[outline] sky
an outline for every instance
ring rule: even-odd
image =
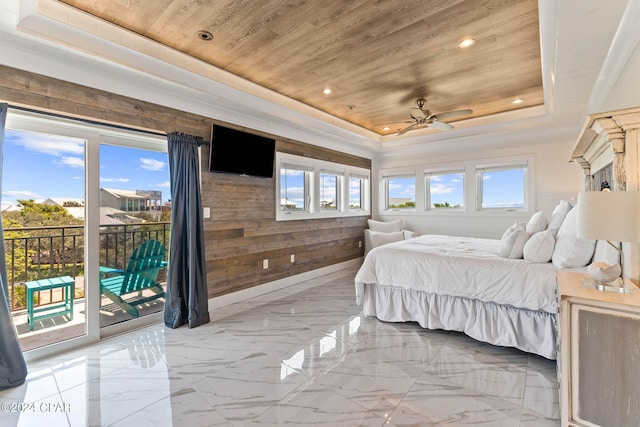
[[[84,199],[84,141],[76,139],[26,132],[19,132],[7,129],[5,134],[4,157],[2,173],[2,210],[7,209],[11,205],[16,205],[18,199],[32,199],[36,201],[42,201],[48,198]],[[162,199],[165,203],[170,197],[168,166],[166,153],[116,146],[100,145],[100,186],[104,188],[112,188],[130,190],[151,190],[162,191]]]

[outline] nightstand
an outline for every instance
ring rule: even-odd
[[[560,352],[558,361],[560,381],[560,397],[562,426],[611,426],[619,427],[640,425],[640,289],[635,289],[634,293],[626,294],[602,291],[586,288],[582,281],[589,275],[560,271],[558,275],[560,322],[559,338]],[[634,286],[630,281],[626,286]]]

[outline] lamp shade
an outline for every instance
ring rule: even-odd
[[[640,242],[640,192],[636,191],[592,191],[579,193],[577,203],[578,217],[577,237],[586,239],[625,242]]]

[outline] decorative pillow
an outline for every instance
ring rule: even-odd
[[[566,216],[557,234],[556,244],[552,258],[553,264],[559,268],[565,268],[582,267],[589,264],[594,254],[596,241],[587,239],[577,238],[577,209],[571,209]]]
[[[372,248],[378,247],[378,246],[398,241],[404,240],[404,234],[402,231],[392,232],[386,233],[388,232],[378,232],[374,231],[370,233],[371,238]]]
[[[546,263],[551,260],[555,246],[555,238],[553,232],[550,230],[546,230],[537,233],[530,237],[528,241],[524,244],[523,255],[525,260],[531,263]]]
[[[394,221],[385,222],[368,219],[368,226],[371,231],[388,233],[391,232],[398,232],[402,230],[403,226],[403,221],[402,219]]]
[[[547,229],[552,231],[555,235],[557,233],[570,210],[574,207],[566,200],[561,200],[558,205],[554,208],[547,226]]]
[[[520,259],[523,257],[523,249],[530,235],[526,231],[525,227],[521,223],[516,223],[513,227],[506,231],[501,241],[500,255],[505,258]]]
[[[505,231],[502,236],[501,239],[504,240],[507,235],[511,233],[517,228],[521,228],[526,230],[526,222],[516,222]]]
[[[408,230],[402,230],[404,236],[404,240],[410,239],[416,237],[418,237],[418,234],[412,231]]]
[[[529,235],[532,235],[539,232],[544,231],[547,227],[547,220],[545,215],[543,211],[539,211],[534,213],[527,223],[526,226],[526,230]]]

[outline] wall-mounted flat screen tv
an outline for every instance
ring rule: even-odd
[[[261,177],[273,178],[275,150],[275,139],[268,138],[218,125],[213,125],[210,149],[209,170],[215,172]]]

